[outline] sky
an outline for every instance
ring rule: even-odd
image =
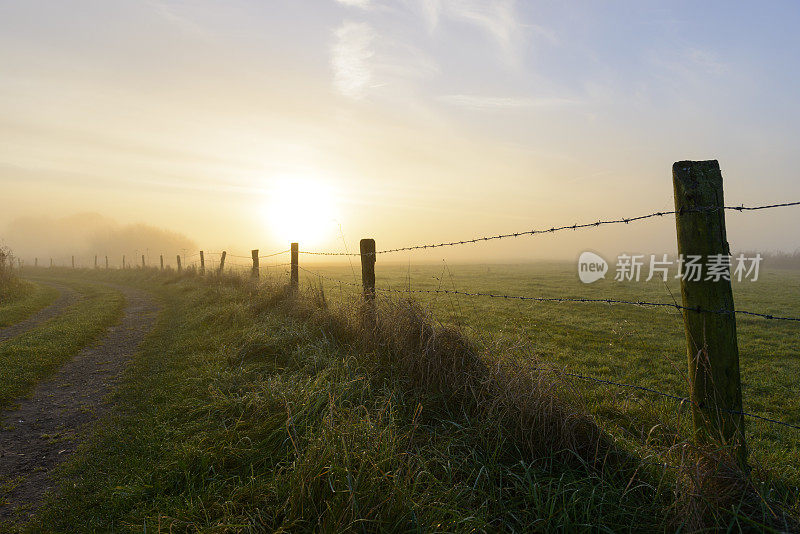
[[[673,207],[671,166],[674,161],[719,159],[725,182],[726,203],[747,205],[800,200],[799,102],[800,6],[794,2],[411,0],[57,0],[0,0],[0,233],[0,239],[24,253],[27,245],[9,231],[19,217],[51,217],[58,224],[76,213],[92,213],[125,224],[143,223],[184,234],[204,249],[278,251],[296,239],[304,250],[357,250],[359,238],[374,237],[380,249],[645,214]],[[541,258],[577,258],[581,251],[674,252],[674,221],[659,219],[626,226],[397,255],[391,261],[513,261]],[[800,208],[746,214],[728,213],[728,237],[734,250],[797,250]]]

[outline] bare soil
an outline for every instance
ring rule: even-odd
[[[127,303],[121,322],[108,330],[106,336],[98,342],[84,349],[60,369],[56,376],[39,384],[31,397],[19,400],[19,409],[0,415],[0,521],[7,525],[27,520],[39,507],[46,492],[53,490],[52,470],[75,451],[87,426],[105,413],[111,406],[108,398],[127,363],[154,324],[160,307],[146,292],[126,287],[113,286],[125,295]]]

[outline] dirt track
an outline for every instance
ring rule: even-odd
[[[39,282],[57,288],[60,293],[59,297],[50,305],[40,310],[27,319],[11,326],[0,328],[0,342],[4,341],[21,334],[38,326],[46,321],[55,317],[60,314],[68,307],[83,297],[80,294],[69,288],[59,284],[48,282]]]
[[[0,484],[12,480],[16,481],[11,490],[0,493],[0,520],[13,523],[27,518],[38,508],[46,491],[52,488],[51,470],[76,450],[82,428],[102,415],[109,407],[107,397],[126,364],[154,324],[160,307],[147,293],[136,289],[114,286],[126,296],[127,304],[121,323],[109,329],[104,338],[83,350],[60,369],[54,377],[39,384],[31,397],[20,401],[20,409],[0,414]]]

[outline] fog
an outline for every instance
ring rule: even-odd
[[[5,245],[11,248],[15,256],[32,265],[37,257],[40,266],[47,266],[51,258],[55,265],[69,265],[73,255],[77,266],[92,266],[95,254],[102,265],[108,255],[110,266],[121,265],[123,255],[134,264],[140,264],[142,254],[148,263],[158,262],[159,255],[164,254],[168,265],[176,254],[198,248],[196,242],[185,235],[145,224],[121,224],[111,218],[95,213],[79,213],[62,217],[39,216],[18,218],[10,222],[0,238]]]

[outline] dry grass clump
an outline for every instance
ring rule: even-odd
[[[585,414],[570,407],[561,397],[562,391],[551,377],[523,362],[512,362],[491,354],[491,348],[482,351],[459,330],[448,326],[435,326],[428,314],[415,301],[402,299],[388,303],[380,311],[374,330],[373,343],[382,348],[412,386],[435,396],[449,406],[481,420],[487,432],[496,432],[499,438],[510,441],[514,448],[529,456],[553,458],[570,462],[577,461],[597,469],[613,458],[617,465],[622,456],[610,438]]]
[[[14,258],[10,250],[6,247],[0,247],[0,298],[8,298],[18,293],[22,285],[19,279],[13,271],[13,264]]]
[[[757,473],[743,471],[737,463],[735,453],[728,448],[713,448],[709,446],[700,446],[685,442],[679,445],[682,460],[677,470],[675,496],[676,518],[679,523],[675,528],[688,532],[713,532],[725,525],[730,530],[747,531],[800,532],[800,525],[792,516],[791,511],[783,509],[779,504],[764,496],[756,481],[765,479]]]

